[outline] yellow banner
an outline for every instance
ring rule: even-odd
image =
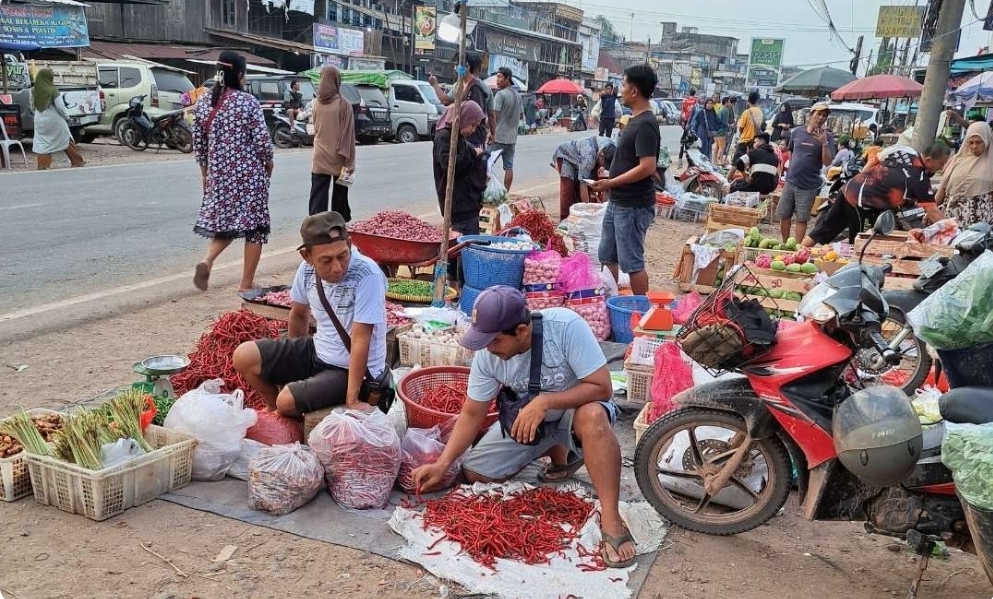
[[[876,37],[885,38],[917,38],[921,35],[924,7],[910,6],[881,6],[879,10],[875,34]]]
[[[435,49],[435,39],[437,24],[437,13],[435,7],[417,6],[414,9],[414,27],[415,35],[414,50],[419,54],[432,53]]]

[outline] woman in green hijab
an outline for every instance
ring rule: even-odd
[[[45,68],[38,71],[35,77],[33,93],[34,127],[32,150],[37,156],[38,170],[46,170],[50,167],[53,153],[65,151],[72,167],[84,166],[85,162],[74,145],[67,122],[68,118],[64,104],[54,83],[54,74],[51,69]]]

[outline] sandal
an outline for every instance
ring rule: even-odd
[[[616,555],[620,555],[620,547],[626,543],[630,542],[635,545],[637,551],[637,545],[629,530],[625,526],[625,533],[616,537],[607,534],[601,530],[602,541],[600,552],[601,559],[608,568],[625,568],[631,566],[637,559],[637,553],[628,560],[615,562],[610,560],[606,551],[605,544],[610,545]]]
[[[210,273],[210,266],[205,262],[201,262],[197,264],[193,281],[196,288],[202,291],[206,291],[208,288],[208,284]]]
[[[547,484],[558,484],[568,481],[584,464],[584,460],[581,456],[567,465],[562,465],[548,464],[541,469],[537,476],[538,481]]]

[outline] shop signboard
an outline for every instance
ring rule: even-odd
[[[925,6],[880,6],[876,24],[875,37],[884,38],[917,38],[921,35],[923,16]]]
[[[486,52],[513,57],[525,61],[532,61],[537,62],[539,58],[539,43],[535,40],[527,39],[484,27],[484,22],[477,26],[477,48]]]
[[[316,52],[343,55],[362,55],[364,51],[364,35],[362,30],[339,27],[317,23],[313,23],[313,44]]]
[[[702,70],[698,68],[693,68],[691,72],[690,79],[690,83],[695,86],[701,86],[703,78],[702,74]]]
[[[489,74],[494,74],[499,69],[505,67],[510,69],[514,77],[518,79],[526,85],[528,82],[528,63],[512,57],[496,54],[490,54],[489,59],[488,70]]]
[[[746,79],[748,87],[774,87],[779,85],[780,75],[785,43],[785,39],[752,38]]]
[[[432,54],[435,50],[435,40],[437,28],[437,8],[430,6],[414,6],[414,28],[415,32],[414,49],[415,54],[425,56]]]
[[[56,5],[14,4],[4,3],[0,5],[0,46],[9,50],[35,50],[43,48],[61,48],[88,47],[90,44],[86,19],[83,6]]]

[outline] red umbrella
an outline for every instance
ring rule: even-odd
[[[577,84],[570,80],[562,78],[558,78],[547,82],[538,89],[536,93],[549,94],[582,94],[584,90]]]
[[[897,98],[910,97],[918,97],[922,94],[924,87],[919,83],[909,78],[892,75],[884,74],[864,78],[848,83],[831,93],[831,98],[836,101]]]

